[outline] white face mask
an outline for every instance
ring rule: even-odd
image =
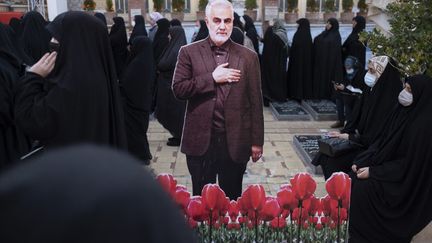
[[[401,105],[406,107],[411,105],[413,101],[413,97],[412,93],[409,92],[405,89],[403,89],[400,93],[398,97],[399,102]]]
[[[198,33],[200,29],[200,26],[195,26],[194,31],[196,33]]]
[[[377,79],[375,75],[373,75],[368,72],[367,72],[364,78],[364,81],[366,85],[372,88],[375,84],[376,80]]]
[[[354,69],[352,68],[350,69],[346,69],[346,73],[349,74],[350,74],[354,73]]]

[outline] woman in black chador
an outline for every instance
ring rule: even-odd
[[[339,31],[339,24],[337,20],[331,17],[327,22],[325,30],[314,39],[314,49],[313,82],[313,98],[320,99],[331,99],[333,92],[333,81],[336,83],[341,83],[343,79],[343,65],[341,43],[341,37]]]
[[[417,75],[407,79],[404,90],[400,93],[398,98],[399,104],[390,116],[386,123],[379,139],[371,145],[367,151],[359,155],[354,162],[352,175],[353,181],[351,196],[349,233],[350,232],[349,243],[366,242],[378,242],[407,243],[432,220],[432,179],[431,175],[432,167],[432,131],[430,127],[432,123],[432,116],[430,112],[432,108],[432,79],[425,75]]]
[[[313,47],[309,20],[305,18],[300,18],[302,19],[297,20],[298,27],[297,31],[294,35],[292,45],[290,49],[290,55],[287,78],[288,80],[288,85],[289,97],[295,99],[300,100],[305,99],[309,99],[313,97],[312,90],[312,55]]]
[[[139,36],[148,36],[147,31],[145,27],[145,21],[143,16],[141,15],[136,15],[135,14],[134,19],[135,24],[129,39],[129,44],[132,44],[134,39]]]
[[[332,157],[319,153],[315,157],[312,162],[315,165],[321,165],[326,180],[335,172],[342,171],[348,173],[350,170],[355,157],[360,153],[368,148],[379,136],[383,128],[384,122],[390,114],[392,110],[397,103],[397,97],[402,88],[402,83],[400,80],[400,74],[393,64],[387,56],[379,56],[371,58],[368,72],[363,80],[366,85],[362,86],[357,83],[358,87],[363,87],[363,93],[357,105],[352,114],[352,118],[340,132],[331,132],[330,136],[348,139],[356,144],[353,150],[345,154],[338,157]]]
[[[171,89],[172,81],[178,54],[179,51],[182,46],[187,44],[184,29],[178,26],[170,27],[170,35],[171,39],[168,46],[163,54],[157,67],[159,74],[157,83],[158,87],[157,99],[155,115],[164,128],[168,130],[173,137],[168,140],[167,145],[174,146],[179,146],[182,133],[186,103],[176,99]]]
[[[260,38],[256,30],[253,19],[249,16],[247,15],[243,15],[243,18],[245,21],[244,29],[247,37],[252,41],[254,48],[255,51],[258,55],[259,53],[259,44]]]
[[[125,117],[126,132],[128,141],[128,148],[129,152],[141,160],[145,164],[149,164],[152,157],[149,147],[147,136],[149,121],[156,69],[155,68],[153,57],[152,42],[148,37],[140,36],[135,38],[124,74],[120,82],[120,89],[122,94]]]
[[[199,29],[195,36],[194,37],[193,35],[192,42],[196,42],[197,41],[202,40],[208,37],[209,34],[207,26],[204,20],[199,20],[199,25],[200,23]]]
[[[30,11],[23,16],[22,23],[21,43],[22,47],[27,55],[32,59],[33,63],[37,62],[43,55],[49,51],[49,43],[51,38],[50,34],[45,27],[47,23],[43,17],[39,12],[34,11]]]
[[[153,41],[153,48],[154,58],[156,62],[158,62],[165,49],[168,45],[169,41],[168,34],[169,36],[170,22],[170,21],[165,18],[162,18],[156,22],[158,26],[158,28]]]
[[[0,103],[0,172],[11,163],[19,159],[23,155],[28,152],[30,148],[30,144],[29,140],[16,125],[14,113],[14,91],[20,76],[24,74],[24,67],[21,59],[16,54],[15,47],[9,37],[10,37],[6,26],[0,23]]]
[[[287,34],[283,21],[277,20],[271,28],[268,28],[264,37],[264,44],[262,56],[262,70],[263,92],[266,101],[277,101],[282,102],[286,101],[288,95],[286,75],[287,73],[287,61],[289,50],[289,46]]]
[[[49,152],[34,160],[16,167],[8,171],[0,176],[0,242],[65,243],[116,243],[120,242],[135,243],[193,243],[197,242],[192,231],[188,226],[178,207],[151,174],[147,171],[132,157],[114,150],[94,145],[73,146],[55,151]]]
[[[363,69],[365,65],[366,52],[366,48],[364,44],[359,40],[359,33],[363,31],[365,29],[366,25],[366,21],[364,17],[362,16],[357,16],[352,19],[353,25],[353,29],[351,33],[345,41],[342,46],[343,56],[343,60],[345,60],[347,56],[352,56],[357,57],[361,64]]]
[[[113,20],[114,23],[111,29],[109,36],[111,45],[117,74],[118,78],[122,78],[121,77],[126,64],[125,63],[128,55],[128,51],[127,44],[128,46],[126,29],[123,17],[114,17]]]
[[[47,27],[53,37],[50,44],[54,51],[50,54],[45,54],[36,64],[32,66],[20,82],[22,85],[18,90],[15,113],[18,124],[31,138],[38,140],[46,147],[53,147],[86,142],[112,146],[119,148],[126,148],[126,137],[123,116],[114,63],[108,35],[102,23],[94,16],[81,12],[70,11],[59,15]]]

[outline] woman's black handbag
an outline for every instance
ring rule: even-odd
[[[330,157],[338,157],[345,154],[357,149],[360,147],[359,144],[353,142],[347,139],[345,139],[334,137],[330,137],[332,138],[326,138],[318,140],[319,150],[319,152],[326,155]]]

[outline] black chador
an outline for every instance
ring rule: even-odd
[[[171,39],[169,44],[161,58],[157,67],[159,74],[157,82],[158,87],[157,96],[157,102],[155,114],[158,120],[162,125],[166,129],[170,132],[174,140],[173,144],[179,143],[182,133],[186,103],[175,98],[171,88],[176,63],[178,54],[181,47],[187,44],[186,40],[185,33],[182,27],[176,26],[170,28],[170,33]]]
[[[287,99],[288,95],[286,75],[287,65],[287,61],[289,50],[289,45],[286,30],[282,21],[278,19],[271,28],[268,28],[264,37],[264,44],[262,56],[262,71],[263,93],[266,100],[273,101],[279,101],[283,102]]]
[[[33,62],[37,62],[43,55],[49,51],[49,43],[51,38],[50,34],[45,27],[46,27],[47,23],[43,17],[39,12],[34,11],[30,11],[23,16],[22,23],[21,45],[27,55],[31,58]]]
[[[122,94],[125,117],[126,132],[128,141],[128,150],[131,154],[140,159],[144,163],[148,165],[152,156],[149,149],[149,145],[147,137],[147,132],[149,124],[149,118],[153,93],[156,71],[153,57],[152,42],[148,37],[142,36],[135,38],[131,50],[131,54],[128,59],[127,66],[120,82],[120,89]]]
[[[339,24],[337,20],[331,17],[327,22],[326,29],[314,39],[314,49],[313,82],[313,96],[317,99],[330,99],[334,91],[332,80],[337,83],[341,83],[343,79],[343,67],[341,43],[341,37],[339,31]]]
[[[18,91],[16,106],[16,118],[22,130],[32,138],[38,140],[46,147],[53,147],[85,142],[112,146],[119,148],[126,148],[126,138],[123,115],[112,53],[108,36],[105,27],[96,17],[82,12],[69,11],[58,16],[47,27],[54,38],[60,43],[54,69],[46,79],[37,74],[28,72],[20,82],[21,86]]]
[[[290,50],[290,55],[288,67],[288,76],[287,74],[288,84],[289,98],[293,98],[298,100],[305,99],[309,99],[314,97],[312,91],[313,87],[312,82],[312,64],[313,66],[312,57],[313,46],[311,34],[310,29],[310,24],[308,20],[304,18],[301,19],[297,20],[298,28],[296,32],[293,37],[293,41]]]
[[[24,67],[22,61],[16,57],[15,48],[8,35],[7,26],[0,23],[0,103],[0,172],[6,167],[18,160],[23,155],[29,151],[30,147],[30,141],[16,125],[15,121],[14,110],[15,101],[14,96],[14,90],[15,90],[20,76],[24,74]]]
[[[121,78],[123,71],[125,67],[125,63],[128,55],[127,44],[128,46],[126,29],[123,17],[114,17],[113,19],[114,23],[111,29],[109,36],[112,49],[115,65],[118,78]]]
[[[132,44],[134,39],[139,36],[148,36],[147,29],[146,31],[145,25],[145,21],[143,16],[141,15],[136,15],[135,14],[134,19],[135,24],[129,39],[129,44]]]

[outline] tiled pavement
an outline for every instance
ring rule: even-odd
[[[299,172],[305,172],[306,169],[299,157],[294,150],[292,142],[293,135],[300,134],[317,134],[323,129],[328,129],[332,122],[302,121],[277,121],[273,116],[269,108],[264,108],[265,130],[265,134],[264,151],[262,159],[256,163],[249,162],[243,182],[243,189],[249,184],[258,183],[262,184],[269,194],[275,195],[281,184],[288,183],[290,178]],[[164,172],[167,173],[172,173],[179,183],[185,185],[191,190],[191,180],[187,168],[185,155],[180,152],[178,147],[170,147],[165,144],[170,135],[158,122],[153,120],[150,123],[148,135],[153,159],[151,165],[156,174]],[[313,175],[318,184],[316,195],[321,196],[325,195],[324,183],[324,179],[322,175]]]
[[[281,184],[288,183],[290,178],[298,172],[305,172],[306,169],[301,160],[294,150],[292,142],[293,136],[299,134],[318,134],[328,130],[332,121],[277,121],[273,116],[269,108],[264,108],[265,130],[265,137],[263,158],[256,163],[248,162],[247,173],[244,177],[243,184],[243,188],[250,184],[257,183],[263,184],[268,194],[275,195]],[[187,168],[185,155],[180,152],[178,147],[170,147],[165,144],[170,135],[156,120],[150,122],[148,134],[149,141],[153,157],[151,167],[156,174],[164,172],[173,174],[179,184],[186,185],[191,192],[191,180]],[[428,243],[432,242],[432,222],[421,232],[414,238],[413,242],[418,243]],[[316,195],[320,197],[326,195],[323,175],[312,175],[317,183]]]

